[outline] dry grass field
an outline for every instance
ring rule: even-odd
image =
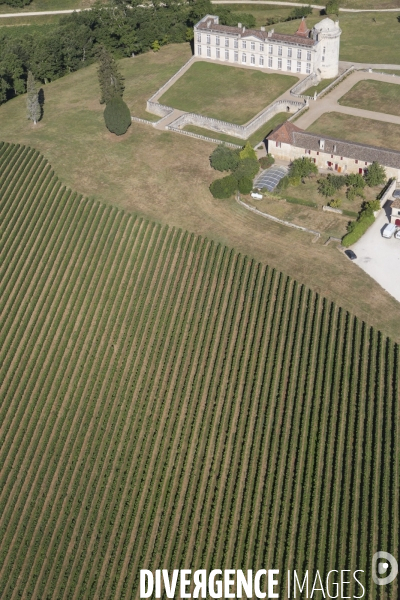
[[[161,96],[159,103],[189,112],[197,113],[237,124],[244,124],[286,91],[298,82],[298,78],[294,76],[263,72],[208,62],[195,62],[182,76],[178,81]]]
[[[105,129],[99,97],[95,65],[45,86],[45,113],[43,121],[35,127],[26,121],[25,97],[17,98],[0,107],[0,139],[28,145],[41,151],[65,184],[83,194],[146,216],[162,223],[184,228],[234,248],[297,279],[400,341],[400,308],[397,302],[362,271],[358,269],[334,247],[311,243],[310,236],[295,232],[277,224],[269,223],[245,210],[234,201],[213,200],[208,187],[217,174],[209,166],[209,157],[214,145],[171,133],[157,131],[149,126],[133,124],[124,137],[116,138]],[[167,71],[184,64],[190,51],[187,45],[167,46],[162,51],[119,62],[126,79],[125,97],[134,115],[145,108],[145,100],[150,92],[157,90],[168,76]]]
[[[307,130],[313,132],[323,134],[334,137],[387,148],[400,151],[400,125],[391,123],[368,119],[333,112],[331,113],[326,113],[314,122]]]
[[[383,600],[368,576],[371,556],[380,546],[397,556],[399,551],[399,346],[340,307],[279,272],[211,240],[176,228],[156,223],[67,190],[38,151],[16,145],[0,145],[0,309],[3,316],[0,340],[0,599],[24,598],[62,600],[138,598],[139,568],[236,568],[257,570],[271,564],[282,573],[288,569],[320,571],[323,581],[331,568],[363,569],[367,598]],[[397,581],[385,590],[386,600],[398,599]],[[359,596],[362,590],[353,584],[345,588],[349,597]],[[280,598],[287,599],[282,580]]]
[[[400,116],[400,78],[399,84],[382,82],[374,80],[366,80],[358,82],[350,91],[340,98],[339,104],[379,112]]]

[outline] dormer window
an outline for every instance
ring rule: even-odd
[[[319,139],[319,148],[322,150],[326,149],[325,148],[325,140],[321,139],[320,141]]]
[[[336,153],[337,149],[337,145],[335,144],[333,147],[333,152]]]

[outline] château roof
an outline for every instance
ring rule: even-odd
[[[296,33],[297,36],[309,37],[309,31],[310,31],[307,27],[306,22],[304,16],[301,21],[298,29]]]
[[[293,134],[296,132],[301,132],[302,130],[298,127],[292,123],[287,121],[282,124],[278,125],[271,133],[267,138],[268,140],[272,140],[277,142],[289,144],[293,145]]]
[[[207,17],[200,21],[196,26],[197,30],[201,30],[216,33],[237,35],[239,37],[243,39],[250,37],[257,37],[261,42],[274,41],[296,45],[300,45],[308,47],[314,46],[317,43],[313,39],[308,37],[310,31],[306,29],[307,33],[306,34],[302,32],[305,25],[300,25],[301,31],[299,34],[284,34],[276,33],[273,29],[269,31],[265,31],[257,29],[248,29],[245,27],[237,27],[221,25],[216,22],[217,18],[208,14]]]

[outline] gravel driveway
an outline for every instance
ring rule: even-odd
[[[385,225],[389,222],[385,210],[382,210],[378,216],[375,222],[367,231],[361,239],[352,246],[352,250],[356,253],[357,258],[354,262],[374,279],[387,291],[400,302],[400,240],[394,238],[386,239],[382,237],[382,231]]]

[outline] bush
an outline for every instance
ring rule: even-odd
[[[352,201],[353,200],[358,196],[364,198],[364,195],[363,188],[357,187],[349,187],[346,193],[346,197],[350,200]]]
[[[239,192],[243,194],[248,194],[252,191],[253,185],[252,179],[251,179],[247,177],[243,177],[243,178],[239,180],[238,185]]]
[[[239,157],[237,152],[229,148],[223,144],[221,144],[215,148],[210,157],[210,163],[212,167],[216,170],[221,171],[228,171],[236,169],[239,161]]]
[[[327,15],[334,14],[338,15],[339,13],[339,0],[328,0],[326,5],[325,12]]]
[[[237,181],[231,174],[222,178],[218,179],[211,183],[210,187],[210,191],[215,198],[221,199],[225,199],[229,198],[234,194],[237,189]]]
[[[335,198],[337,199],[333,199],[327,204],[332,208],[340,208],[341,204],[342,204],[342,200],[339,198]]]
[[[266,169],[273,165],[275,162],[275,160],[271,154],[267,154],[267,156],[263,157],[262,157],[258,160],[259,164],[262,169]]]
[[[110,100],[104,111],[104,117],[106,126],[109,131],[118,135],[124,135],[131,124],[131,115],[128,107],[121,97],[116,96]]]
[[[346,184],[347,186],[351,186],[355,188],[359,188],[363,189],[365,187],[366,183],[362,175],[358,174],[350,174],[346,176]]]
[[[253,179],[259,170],[259,164],[258,160],[250,158],[244,158],[239,161],[238,165],[233,174],[237,181],[238,181],[244,177],[248,178]]]
[[[318,180],[318,193],[327,198],[333,196],[337,190],[336,190],[335,186],[332,181],[329,177],[325,177]]]
[[[289,185],[293,187],[296,187],[300,185],[301,183],[301,177],[299,176],[289,176]]]
[[[373,223],[374,223],[375,219],[373,215],[367,216],[361,218],[357,221],[352,223],[348,233],[343,237],[342,241],[342,245],[346,247],[350,246],[360,239],[361,237]]]

